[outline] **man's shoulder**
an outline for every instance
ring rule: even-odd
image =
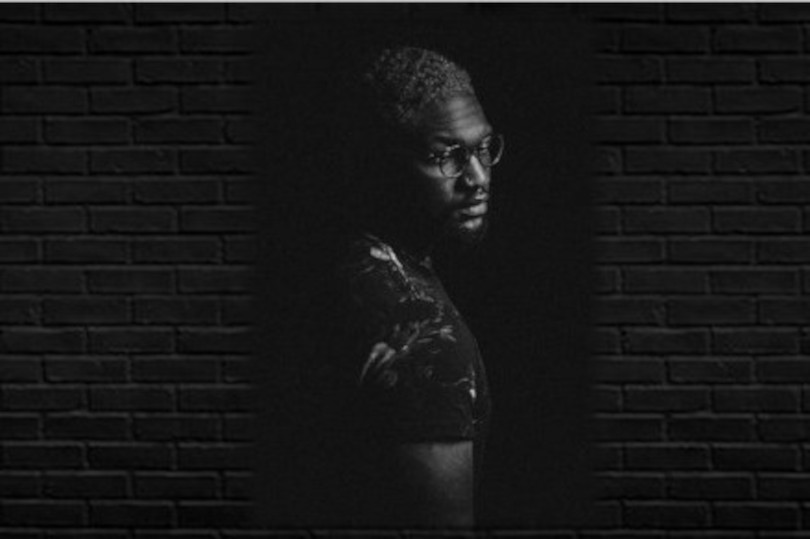
[[[369,234],[363,234],[347,242],[345,252],[337,266],[337,272],[339,283],[353,294],[363,296],[367,299],[377,297],[381,299],[388,297],[397,297],[408,290],[411,279],[408,269],[403,264],[400,257],[392,246],[376,236]]]

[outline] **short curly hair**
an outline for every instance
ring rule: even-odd
[[[375,108],[374,113],[388,128],[412,130],[417,127],[420,113],[428,104],[460,95],[475,95],[470,76],[462,67],[437,52],[417,47],[401,47],[392,49],[385,49],[378,54],[362,77],[362,83],[369,94],[370,105]]]

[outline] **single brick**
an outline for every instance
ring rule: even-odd
[[[172,449],[169,445],[131,442],[125,443],[89,443],[87,450],[88,462],[92,469],[105,470],[105,469],[114,470],[169,469],[172,462]]]
[[[78,263],[82,264],[93,263],[126,263],[128,246],[126,242],[119,240],[110,240],[101,238],[81,237],[80,238],[60,240],[45,240],[44,245],[44,258],[46,262],[65,263]]]
[[[798,412],[800,397],[798,391],[791,389],[760,387],[736,387],[734,388],[719,388],[714,390],[714,409],[718,412],[754,412],[759,413],[766,412]]]
[[[85,503],[81,501],[56,501],[39,499],[41,500],[4,500],[3,522],[5,526],[14,527],[39,527],[43,526],[66,527],[80,527],[86,524],[87,520]]]
[[[100,383],[120,383],[125,381],[127,376],[127,364],[125,359],[121,358],[95,356],[91,359],[68,357],[50,358],[45,361],[45,370],[46,378],[49,382]]]
[[[85,60],[68,60],[62,59],[55,61],[46,61],[42,62],[44,82],[49,84],[82,85],[100,84],[109,85],[125,85],[131,82],[131,71],[130,62],[126,59],[102,59],[94,58]]]
[[[39,472],[9,471],[0,471],[0,495],[4,498],[35,498],[41,496],[41,478]]]
[[[705,503],[671,502],[643,502],[633,501],[625,503],[624,520],[625,525],[631,528],[650,528],[681,529],[708,528],[710,521],[709,509]]]
[[[764,86],[746,87],[727,86],[715,88],[714,102],[716,112],[723,114],[768,114],[798,112],[802,110],[802,93],[799,87]]]
[[[754,139],[754,129],[752,119],[724,119],[712,118],[710,119],[673,119],[669,121],[668,135],[671,142],[678,144],[722,144],[726,145],[752,143]]]
[[[713,221],[713,228],[716,232],[725,233],[783,233],[800,232],[801,215],[794,209],[738,208],[719,208],[714,210]]]
[[[669,174],[705,174],[711,171],[712,156],[710,152],[704,150],[690,149],[679,149],[631,148],[626,150],[624,168],[627,173],[636,174],[664,173]]]
[[[14,208],[8,207],[0,215],[0,229],[5,232],[18,233],[22,232],[45,233],[60,233],[83,232],[86,228],[84,210],[80,207],[44,208]]]
[[[697,180],[671,181],[667,183],[668,197],[669,204],[746,204],[751,203],[753,190],[750,182],[746,181],[725,180],[713,179]]]
[[[712,270],[710,277],[713,292],[724,294],[729,293],[746,294],[763,293],[790,293],[798,291],[798,277],[795,271],[789,270],[741,269],[733,270]]]
[[[599,238],[596,244],[596,253],[597,259],[601,264],[612,263],[644,263],[659,262],[663,260],[663,242],[659,240],[614,238]]]
[[[690,412],[707,411],[709,407],[709,390],[700,388],[654,387],[638,387],[632,386],[624,389],[624,410],[628,412]]]
[[[187,440],[208,441],[220,439],[220,421],[216,415],[166,414],[138,414],[134,420],[133,432],[137,440],[156,441],[168,441]]]
[[[596,318],[599,324],[657,324],[663,321],[664,302],[660,300],[616,297],[618,298],[600,298],[596,303]]]
[[[0,58],[0,82],[5,85],[28,84],[35,84],[38,80],[38,62],[35,58],[27,57]],[[8,91],[9,87],[5,87],[3,92]]]
[[[116,28],[102,28],[90,28],[89,48],[91,52],[98,54],[124,54],[128,55],[141,54],[170,54],[177,51],[177,45],[174,32],[170,28],[158,27]]]
[[[96,180],[88,180],[60,179],[46,182],[44,188],[45,202],[49,204],[69,204],[73,203],[84,204],[122,203],[127,201],[127,183],[106,180],[102,181]]]
[[[163,233],[176,231],[176,213],[174,209],[159,207],[140,208],[124,207],[113,207],[109,208],[90,208],[91,230],[95,232],[111,233]]]
[[[677,269],[665,269],[652,268],[648,269],[623,269],[623,291],[627,293],[685,293],[702,294],[708,290],[708,272],[701,270]]]
[[[747,4],[700,4],[685,3],[681,4],[671,4],[665,5],[666,13],[666,19],[670,21],[685,22],[715,22],[719,23],[738,22],[748,22],[752,21],[755,15],[755,6]]]
[[[723,354],[735,354],[768,355],[797,353],[799,349],[798,345],[799,339],[796,331],[792,329],[762,329],[742,328],[740,329],[719,329],[714,331],[712,349],[714,353]]]
[[[682,299],[673,299],[667,302],[667,321],[672,325],[681,326],[702,325],[713,326],[754,324],[756,319],[756,305],[754,301],[749,299],[725,298],[686,298]]]
[[[129,148],[125,149],[96,150],[90,152],[90,172],[95,173],[122,174],[164,174],[173,172],[176,167],[176,155],[174,151],[167,149],[153,149]]]
[[[215,238],[192,238],[190,239],[161,239],[139,240],[132,243],[132,253],[133,261],[137,263],[190,263],[194,262],[205,263],[217,263],[220,258],[220,249],[219,240]],[[184,279],[181,274],[180,283],[181,291],[184,286]]]
[[[134,184],[132,188],[134,201],[142,203],[151,204],[211,204],[219,201],[220,181],[216,180],[207,180],[179,179],[172,177],[153,181],[140,181]],[[243,202],[246,204],[251,203],[255,198]]]
[[[141,4],[135,6],[135,21],[139,23],[148,24],[200,23],[220,23],[225,21],[225,4],[199,4],[195,5],[173,4]]]
[[[767,83],[805,83],[810,81],[810,60],[800,56],[789,56],[781,57],[767,56],[758,60],[760,81]]]
[[[174,287],[173,271],[165,269],[99,269],[87,271],[88,287],[91,292],[112,293],[162,293],[171,292]]]
[[[0,262],[14,263],[27,262],[35,262],[39,260],[39,249],[37,241],[30,239],[6,239],[0,238]]]
[[[697,442],[732,442],[753,441],[755,437],[754,419],[750,417],[670,417],[667,423],[669,439],[674,441]]]
[[[172,525],[174,511],[171,503],[167,501],[163,502],[149,502],[125,500],[90,502],[90,525],[96,527],[132,527],[136,526],[140,528],[166,528]]]
[[[48,325],[58,325],[62,324],[71,325],[98,324],[98,325],[121,324],[127,322],[129,318],[127,300],[120,298],[102,298],[86,297],[63,297],[56,299],[44,299],[43,304],[43,322]]]
[[[735,150],[715,152],[714,157],[714,171],[728,174],[774,174],[798,172],[799,168],[799,153],[793,150],[768,150],[751,149],[747,150]]]
[[[72,145],[101,145],[126,143],[129,139],[129,125],[125,120],[111,119],[65,119],[45,121],[44,140],[49,144]]]
[[[221,142],[223,138],[223,128],[221,120],[208,118],[197,118],[157,119],[147,118],[135,123],[135,141],[139,143],[161,143],[197,144],[211,143],[215,144]]]
[[[760,530],[767,529],[798,529],[800,518],[799,508],[790,504],[782,504],[774,502],[719,502],[713,506],[713,520],[716,526],[729,529],[738,529],[745,530],[756,529]]]
[[[762,26],[755,27],[747,26],[724,26],[717,29],[714,35],[714,42],[713,47],[715,52],[726,53],[764,53],[797,52],[801,50],[802,37],[799,25],[793,26],[781,25],[768,27]]]
[[[144,473],[136,476],[133,480],[135,497],[146,499],[167,499],[171,500],[182,499],[212,499],[217,498],[219,490],[219,481],[216,475],[195,473]]]
[[[765,118],[760,121],[758,127],[758,137],[761,142],[772,143],[798,144],[810,142],[810,121],[803,118],[789,118],[769,119]]]
[[[0,143],[7,144],[34,144],[40,141],[38,120],[22,117],[12,117],[10,118],[0,118]]]
[[[771,4],[763,4],[757,7],[760,22],[788,22],[793,23],[801,21],[810,21],[810,6],[805,4],[799,4],[793,5],[777,3]]]
[[[667,491],[670,498],[688,500],[739,500],[752,499],[754,491],[754,479],[748,475],[728,473],[701,474],[689,473],[678,473],[669,479]]]
[[[0,336],[0,349],[4,352],[20,352],[43,353],[53,352],[62,353],[80,353],[85,351],[85,339],[84,332],[80,329],[52,329],[17,327],[12,327],[5,328]]]
[[[594,376],[597,381],[608,383],[624,384],[637,383],[646,383],[655,384],[663,382],[665,375],[664,362],[653,357],[647,358],[627,358],[621,357],[609,358],[598,358],[594,365],[595,370]]]
[[[158,357],[132,360],[132,380],[138,382],[214,382],[218,379],[219,365],[218,360],[208,359],[197,359],[189,356],[169,357],[156,356]]]
[[[708,350],[708,336],[706,330],[680,330],[656,328],[648,329],[627,329],[625,350],[630,353],[653,353],[680,354],[703,353]]]
[[[787,204],[806,203],[810,202],[810,184],[799,177],[794,179],[778,179],[763,181],[756,184],[756,198],[760,203]]]
[[[131,7],[125,5],[111,4],[68,4],[55,3],[43,5],[43,20],[56,23],[124,23],[130,20]]]
[[[632,114],[695,114],[708,113],[711,108],[711,93],[709,89],[687,86],[672,86],[661,87],[629,87],[625,89],[624,102],[624,112]]]
[[[251,172],[253,168],[252,155],[250,151],[238,148],[210,148],[203,150],[183,150],[180,154],[180,168],[182,172],[196,174],[213,174],[246,173]]]
[[[626,461],[628,470],[645,470],[656,471],[679,470],[708,470],[710,463],[710,455],[708,450],[704,445],[675,443],[664,443],[660,444],[635,444],[626,448]]]
[[[172,411],[174,404],[173,392],[169,388],[157,387],[106,386],[90,389],[90,410],[97,411],[129,411],[133,412],[146,411]]]
[[[757,488],[759,496],[762,500],[804,500],[810,498],[810,475],[804,474],[787,475],[785,474],[762,474],[758,477]]]
[[[800,298],[763,298],[758,301],[759,307],[759,320],[760,324],[768,325],[777,324],[789,324],[793,325],[806,324],[810,323],[810,299]]]
[[[13,114],[82,114],[87,112],[88,106],[88,97],[87,90],[82,88],[64,87],[8,86],[0,96],[0,110],[4,115]]]
[[[712,449],[712,459],[717,470],[747,471],[751,472],[761,470],[796,470],[799,460],[799,454],[796,448],[771,444],[760,443],[756,445],[740,444],[718,445]]]
[[[86,405],[83,391],[78,388],[68,388],[36,385],[36,386],[21,386],[4,388],[2,399],[3,409],[7,411],[74,411],[83,409]]]
[[[668,258],[671,262],[682,263],[744,263],[753,260],[754,242],[748,240],[726,239],[700,239],[670,240],[668,244]]]
[[[727,358],[717,358],[711,357],[709,358],[671,360],[668,362],[669,380],[674,383],[699,384],[741,384],[750,382],[752,378],[752,364],[751,360]]]
[[[45,476],[43,482],[43,491],[47,497],[58,498],[122,498],[127,496],[127,477],[124,473],[104,472],[61,472],[57,473],[50,473]]]
[[[42,379],[42,371],[40,359],[25,354],[18,357],[9,354],[5,354],[0,369],[0,383],[9,383],[24,382],[29,383],[40,382]]]
[[[193,60],[189,59],[135,59],[135,79],[137,83],[144,84],[208,84],[221,82],[224,77],[224,67],[222,61],[218,59]]]
[[[627,233],[639,233],[643,234],[654,233],[704,233],[709,231],[709,211],[703,208],[656,208],[652,209],[642,208],[625,208],[623,212],[623,230]]]
[[[696,27],[669,27],[657,25],[633,26],[626,24],[622,31],[621,48],[624,53],[703,53],[709,51],[709,33],[708,28]]]
[[[4,147],[0,156],[3,173],[19,173],[24,174],[31,173],[64,174],[86,174],[87,166],[86,152],[82,150],[45,147],[32,148],[20,147]]]
[[[180,29],[180,48],[183,53],[204,54],[209,53],[224,54],[247,53],[252,52],[253,43],[251,39],[252,34],[237,27],[217,27]]]
[[[83,293],[83,273],[78,269],[51,268],[35,266],[0,270],[0,291],[18,293],[28,292],[73,293]]]
[[[33,469],[38,470],[77,469],[83,467],[83,446],[77,443],[39,442],[14,442],[3,443],[2,452],[4,468],[11,469]]]
[[[41,310],[39,306],[39,301],[31,298],[26,298],[4,297],[0,296],[0,323],[5,324],[25,324],[29,325],[36,324],[39,320],[41,316]]]
[[[62,55],[73,54],[82,54],[85,50],[84,32],[82,28],[74,27],[62,28],[50,26],[26,26],[7,24],[0,24],[0,54],[14,54],[25,53]]]
[[[181,297],[149,298],[135,298],[134,309],[136,322],[146,324],[216,325],[218,317],[218,302],[214,299]]]
[[[172,352],[174,345],[174,339],[173,332],[169,329],[150,329],[132,328],[110,329],[93,329],[88,330],[90,345],[90,350],[96,353],[161,353]]]
[[[135,89],[129,88],[92,88],[90,95],[90,108],[92,112],[104,114],[127,114],[131,115],[164,113],[177,111],[177,90],[172,87],[139,87]]]
[[[70,415],[58,415],[50,414],[45,418],[44,431],[46,439],[71,440],[75,439],[92,440],[122,440],[129,437],[129,422],[125,416],[92,415],[88,416]]]

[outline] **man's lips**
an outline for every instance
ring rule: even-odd
[[[486,213],[488,208],[488,204],[486,199],[482,199],[471,204],[465,206],[458,210],[461,215],[473,218],[482,216]]]

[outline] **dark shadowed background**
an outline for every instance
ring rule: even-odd
[[[475,254],[439,258],[439,272],[480,342],[492,387],[494,412],[492,437],[488,450],[480,522],[499,527],[563,526],[582,521],[589,496],[589,445],[588,358],[591,330],[588,306],[593,275],[590,239],[591,210],[588,177],[592,154],[588,136],[588,78],[590,67],[585,34],[563,10],[552,7],[532,10],[495,6],[448,6],[440,7],[355,6],[351,8],[300,8],[270,23],[267,38],[267,124],[275,124],[261,142],[267,173],[266,192],[258,207],[264,221],[267,255],[264,267],[277,269],[282,285],[266,288],[262,305],[269,305],[297,287],[312,287],[328,272],[332,243],[340,229],[341,191],[348,191],[350,156],[336,155],[349,124],[335,120],[337,111],[348,102],[342,82],[369,53],[387,46],[407,44],[437,49],[467,67],[490,122],[507,137],[504,161],[493,170],[493,221],[488,242]],[[282,328],[285,315],[280,310],[264,313],[263,328]],[[272,381],[282,376],[270,366]],[[277,345],[268,341],[268,354]]]

